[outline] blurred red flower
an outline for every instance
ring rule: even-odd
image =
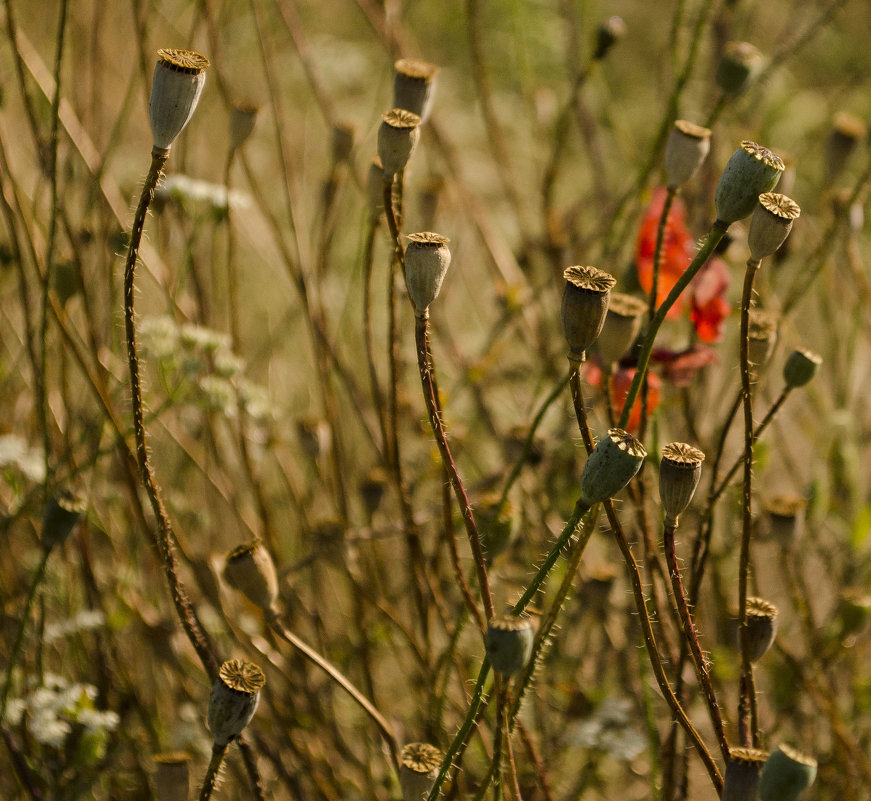
[[[656,304],[660,305],[689,265],[694,255],[694,240],[686,226],[686,210],[682,201],[676,197],[670,211],[665,228],[657,289]],[[659,188],[654,191],[652,202],[643,219],[636,243],[636,267],[640,285],[649,295],[652,289],[653,279],[653,265],[659,219],[663,209],[667,192],[664,188]],[[680,315],[684,303],[681,296],[668,312],[668,318],[674,318]]]
[[[626,400],[636,369],[632,367],[619,367],[611,376],[609,391],[611,404],[616,416],[620,413]],[[648,372],[648,394],[647,413],[648,419],[658,406],[660,398],[661,380],[655,373]],[[640,391],[634,403],[626,427],[626,431],[633,432],[638,430],[641,422],[642,402]]]
[[[692,283],[691,305],[690,318],[701,341],[705,343],[719,342],[723,337],[723,325],[731,310],[730,304],[724,299],[730,283],[730,275],[728,267],[722,259],[713,258],[701,270]]]
[[[661,365],[664,378],[670,383],[677,387],[684,387],[689,385],[697,372],[707,365],[719,361],[716,352],[706,344],[697,344],[686,350],[678,352],[661,349],[655,349],[652,355],[652,361]]]

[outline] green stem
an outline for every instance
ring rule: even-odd
[[[713,225],[704,243],[689,266],[674,286],[649,323],[648,331],[638,361],[636,371],[618,422],[618,428],[626,428],[631,410],[639,393],[642,382],[646,374],[657,333],[668,312],[691,281],[710,257],[728,229],[728,223],[718,220]]]
[[[8,660],[0,704],[0,722],[4,721],[11,687],[14,669],[21,654],[26,627],[37,591],[45,575],[50,549],[46,548],[43,552],[41,559],[33,578],[21,616],[14,644]]]
[[[222,765],[228,749],[228,743],[221,746],[217,745],[213,745],[211,757],[203,782],[199,797],[199,801],[209,801],[213,792],[217,785],[219,779],[220,769]]]
[[[747,263],[742,296],[741,316],[740,365],[744,420],[744,446],[743,457],[744,469],[742,493],[742,531],[739,570],[739,630],[742,666],[741,671],[739,710],[739,735],[742,745],[751,746],[755,729],[752,724],[755,690],[751,663],[749,657],[749,643],[747,635],[747,592],[750,563],[750,543],[752,532],[752,502],[753,426],[750,365],[749,358],[749,320],[754,280],[761,261],[750,258]]]

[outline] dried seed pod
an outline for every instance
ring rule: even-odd
[[[180,751],[157,754],[152,757],[156,767],[154,781],[157,801],[188,801],[190,793],[190,765],[192,758],[189,753]]]
[[[763,61],[763,55],[756,47],[747,42],[735,41],[726,44],[716,73],[715,81],[725,94],[736,95],[745,90],[761,69]]]
[[[516,510],[513,504],[508,501],[502,502],[501,493],[495,492],[482,496],[475,510],[481,539],[482,548],[488,565],[508,548],[515,532]]]
[[[618,16],[612,16],[598,26],[596,44],[593,56],[594,61],[602,60],[616,43],[625,36],[627,28],[623,19]]]
[[[585,352],[597,338],[602,330],[609,304],[610,291],[616,282],[615,278],[606,272],[590,266],[570,266],[564,272],[565,285],[562,299],[561,314],[564,332],[569,348],[569,360],[579,363],[585,360]]]
[[[748,236],[748,244],[752,260],[758,261],[776,252],[781,246],[791,231],[794,222],[800,215],[800,208],[791,198],[778,193],[768,192],[760,195],[750,225]]]
[[[868,135],[867,125],[860,119],[854,115],[846,112],[837,112],[834,117],[832,128],[827,138],[825,148],[825,161],[826,183],[830,183],[842,172],[848,161],[858,146]]]
[[[404,169],[415,149],[419,140],[421,119],[418,115],[400,108],[396,108],[382,115],[382,123],[378,132],[378,154],[383,166],[383,177],[388,180]]]
[[[660,496],[665,514],[665,526],[677,527],[679,515],[686,509],[693,497],[700,479],[702,463],[706,457],[702,451],[686,443],[673,442],[663,447],[659,473],[659,484]]]
[[[332,134],[333,134],[332,143],[332,161],[337,164],[348,162],[351,156],[353,150],[355,134],[355,130],[352,124],[342,122],[338,122],[333,125]]]
[[[235,151],[245,143],[253,132],[259,113],[259,106],[247,101],[231,105],[229,119],[230,145],[231,151]]]
[[[747,626],[745,638],[747,645],[748,657],[750,662],[756,662],[767,652],[773,643],[776,635],[777,627],[778,609],[772,604],[758,597],[749,597],[747,601],[746,613],[747,617]]]
[[[837,609],[836,616],[840,624],[838,633],[839,639],[843,641],[855,636],[863,629],[871,615],[871,595],[854,588],[843,590]]]
[[[417,115],[421,118],[421,123],[426,122],[430,112],[435,91],[437,74],[440,69],[436,66],[423,61],[408,59],[401,59],[395,62],[394,89],[393,104],[394,108],[404,109]]]
[[[783,161],[770,150],[752,141],[744,140],[741,145],[732,155],[726,165],[717,185],[715,199],[717,221],[721,226],[731,224],[752,214],[757,204],[759,195],[773,190],[785,168]]]
[[[407,235],[409,242],[405,252],[405,275],[406,285],[417,316],[425,316],[429,306],[438,296],[445,276],[451,261],[451,254],[447,244],[450,240],[442,235],[430,231]]]
[[[230,660],[222,664],[210,694],[208,712],[208,723],[215,745],[220,747],[224,746],[241,733],[253,717],[258,705],[260,690],[265,685],[265,676],[256,664],[240,660]]]
[[[603,363],[609,366],[619,361],[632,345],[639,332],[648,307],[646,302],[628,294],[612,292],[607,313],[602,330],[597,340],[597,347]]]
[[[406,744],[400,752],[400,771],[399,775],[403,801],[421,801],[427,797],[435,782],[444,755],[442,751],[435,746],[427,743],[419,742]]]
[[[85,502],[69,491],[63,491],[47,502],[44,511],[42,525],[42,542],[45,548],[50,549],[64,543],[81,520],[85,511]]]
[[[534,624],[532,619],[527,617],[506,616],[490,619],[485,636],[485,646],[488,657],[494,669],[505,676],[513,676],[520,672],[526,665],[531,657],[534,640]]]
[[[772,752],[761,771],[758,788],[759,801],[796,801],[815,781],[817,770],[817,763],[815,759],[796,750],[782,743]]]
[[[223,575],[229,585],[243,594],[247,599],[267,613],[274,610],[278,595],[278,583],[276,570],[271,555],[260,539],[256,539],[239,546],[230,552],[226,559]]]
[[[821,356],[809,350],[803,349],[795,349],[787,358],[784,364],[783,373],[784,381],[787,388],[793,389],[805,386],[814,378],[822,362]]]
[[[205,83],[205,71],[210,62],[206,57],[193,51],[161,48],[158,52],[159,59],[155,67],[149,104],[149,113],[155,149],[166,152],[190,120],[195,110]]]
[[[670,132],[666,146],[665,165],[668,188],[675,189],[689,181],[698,170],[710,151],[711,130],[684,120],[676,120]]]
[[[364,479],[360,482],[359,487],[360,494],[369,519],[377,511],[380,506],[387,487],[387,477],[384,471],[380,467],[375,467],[370,470]]]
[[[801,497],[794,495],[778,495],[769,499],[763,504],[763,508],[768,536],[785,548],[794,544],[800,536],[804,526],[806,506],[806,501]]]
[[[626,486],[637,473],[646,455],[646,451],[638,439],[622,429],[612,428],[597,444],[585,463],[580,479],[581,487],[580,501],[588,507],[610,498]]]
[[[732,747],[726,767],[721,801],[757,801],[757,790],[760,773],[768,757],[768,753],[759,749],[739,747]]]

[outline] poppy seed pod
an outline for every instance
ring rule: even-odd
[[[399,775],[403,801],[420,801],[428,795],[436,780],[444,755],[440,749],[428,743],[417,742],[405,745],[400,752],[400,768]]]
[[[258,666],[252,663],[240,660],[230,660],[222,664],[210,694],[208,712],[208,725],[216,746],[223,747],[242,732],[253,717],[259,702],[259,692],[265,683],[264,675]]]
[[[405,252],[405,278],[407,289],[417,316],[425,316],[429,306],[438,296],[445,276],[451,262],[451,254],[447,244],[450,240],[442,235],[432,232],[423,232],[407,235],[409,242]]]
[[[845,589],[842,594],[837,608],[836,615],[840,625],[838,633],[839,637],[842,641],[850,638],[859,633],[864,627],[871,613],[871,596],[855,588]]]
[[[628,294],[613,292],[610,297],[607,314],[596,344],[603,363],[609,367],[620,359],[629,350],[639,333],[644,317],[648,312],[647,302]]]
[[[747,601],[746,611],[747,621],[747,627],[745,636],[749,662],[756,662],[767,652],[773,643],[776,635],[777,627],[778,609],[772,604],[758,597],[749,597]]]
[[[679,515],[686,509],[693,497],[700,479],[702,463],[706,457],[702,451],[686,443],[674,442],[663,447],[659,473],[659,484],[660,496],[665,514],[665,526],[677,527]]]
[[[156,150],[167,151],[190,120],[195,110],[205,83],[205,69],[211,64],[206,57],[193,51],[161,48],[158,52],[159,59],[155,67],[149,104],[149,116]]]
[[[531,657],[534,640],[534,624],[532,619],[527,617],[508,616],[490,619],[485,636],[485,646],[487,655],[494,669],[504,676],[513,676],[520,672],[527,664]]]
[[[409,59],[401,59],[395,62],[394,89],[393,104],[394,108],[404,109],[417,115],[421,118],[421,123],[426,122],[430,112],[435,91],[438,67],[422,61]]]
[[[259,112],[259,107],[251,103],[246,102],[231,105],[229,119],[230,145],[232,151],[236,150],[244,144],[253,132]]]
[[[715,201],[717,221],[721,226],[730,224],[747,217],[752,214],[757,204],[759,195],[773,190],[785,168],[783,161],[768,149],[752,141],[744,140],[728,161],[719,180],[716,190]]]
[[[569,360],[580,364],[584,359],[586,350],[597,338],[602,330],[609,304],[610,292],[617,280],[608,273],[591,266],[570,266],[564,272],[565,285],[562,299],[561,314],[564,332],[569,348]]]
[[[739,747],[732,747],[730,751],[729,757],[726,767],[721,801],[757,801],[757,791],[759,776],[768,756],[767,752],[758,749]]]
[[[800,207],[791,199],[785,195],[772,192],[760,194],[750,225],[748,236],[748,244],[752,260],[758,261],[776,252],[781,246],[791,231],[794,222],[800,215]]]
[[[154,755],[153,759],[155,766],[154,782],[157,801],[188,801],[190,793],[190,770],[191,754],[184,752],[168,752]]]
[[[735,41],[726,44],[716,72],[715,81],[725,94],[736,95],[745,90],[761,69],[763,61],[763,55],[755,46],[747,42]]]
[[[684,120],[676,120],[671,130],[666,144],[665,165],[668,189],[676,189],[689,181],[698,170],[710,151],[711,130]]]
[[[388,180],[404,169],[415,149],[419,140],[421,119],[418,115],[402,109],[397,108],[382,114],[382,123],[378,132],[378,155],[382,162],[384,178]]]
[[[625,36],[627,29],[624,20],[618,16],[612,16],[600,24],[597,30],[596,45],[593,56],[593,60],[596,61],[603,59],[614,45]]]
[[[782,743],[769,757],[761,771],[758,788],[759,801],[796,801],[815,781],[817,770],[817,761],[811,757],[806,755]]]
[[[278,595],[278,583],[275,565],[269,552],[259,538],[234,548],[229,554],[226,559],[223,575],[229,585],[243,594],[246,598],[265,612],[273,611]]]
[[[507,549],[514,535],[517,510],[510,501],[502,502],[500,493],[489,493],[482,497],[475,511],[477,519],[482,548],[484,552],[485,560],[488,565]]]
[[[763,505],[763,509],[768,536],[783,547],[789,547],[797,541],[803,531],[807,503],[804,498],[794,495],[777,495],[766,501]]]
[[[626,486],[631,479],[637,474],[646,455],[646,451],[638,439],[622,429],[612,428],[597,444],[585,463],[580,480],[581,487],[580,502],[588,507],[610,498]]]
[[[48,549],[63,544],[70,535],[82,518],[85,510],[85,503],[67,490],[48,500],[44,510],[42,525],[42,543]]]
[[[803,349],[795,349],[786,359],[783,370],[783,377],[787,388],[793,389],[805,386],[814,378],[822,362],[822,357],[814,352]]]
[[[778,318],[773,314],[764,310],[755,308],[750,311],[748,338],[749,344],[749,358],[753,380],[757,378],[758,369],[764,366],[769,361],[776,345],[778,333]]]
[[[370,218],[373,222],[384,212],[384,170],[380,158],[375,157],[371,162],[367,176],[366,189],[366,196],[368,203]]]
[[[826,181],[828,183],[837,177],[843,170],[847,162],[860,143],[867,137],[868,133],[867,127],[862,120],[847,112],[839,112],[834,116],[832,128],[826,140],[825,155]]]

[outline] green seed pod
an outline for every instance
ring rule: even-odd
[[[256,664],[240,660],[231,660],[223,663],[210,693],[208,712],[208,725],[216,746],[225,746],[243,731],[252,718],[258,706],[260,690],[265,685],[265,676]]]
[[[612,292],[610,299],[607,314],[596,344],[603,363],[609,367],[618,361],[631,347],[639,332],[648,308],[646,301],[624,293]]]
[[[154,781],[157,801],[188,801],[190,793],[190,771],[191,755],[186,752],[168,752],[154,755],[153,759],[156,769],[154,775]]]
[[[839,631],[839,637],[842,641],[853,637],[863,629],[871,615],[871,595],[856,589],[847,589],[842,593],[836,614],[840,624]]]
[[[598,26],[597,33],[596,45],[593,56],[594,61],[602,60],[616,43],[626,35],[626,25],[623,19],[618,16],[612,16]]]
[[[867,127],[861,119],[847,112],[837,112],[834,117],[832,128],[827,138],[825,148],[825,181],[828,185],[842,172],[848,161],[859,145],[868,135]]]
[[[234,548],[226,558],[223,575],[229,585],[243,594],[246,598],[265,612],[273,611],[278,597],[278,583],[276,569],[270,553],[259,538]]]
[[[772,604],[758,597],[749,597],[746,602],[747,624],[746,637],[749,662],[756,662],[767,652],[773,643],[776,635],[777,627],[778,609]]]
[[[785,168],[783,161],[768,149],[748,140],[743,140],[741,145],[732,155],[726,165],[716,188],[715,201],[718,224],[728,225],[752,214],[757,204],[759,195],[773,190]]]
[[[592,266],[571,266],[564,271],[563,276],[566,281],[562,299],[561,314],[564,332],[569,348],[569,359],[576,363],[584,362],[586,349],[595,341],[601,332],[609,304],[610,292],[617,280],[609,274]]]
[[[385,179],[390,179],[405,168],[419,141],[421,118],[412,112],[397,108],[382,114],[382,123],[378,132],[378,154],[383,166],[383,175]]]
[[[783,370],[783,377],[787,388],[793,389],[805,386],[814,378],[822,362],[822,357],[814,352],[803,349],[795,349],[787,358]]]
[[[785,195],[771,192],[760,194],[750,225],[748,243],[752,260],[758,261],[776,252],[781,246],[791,231],[794,222],[800,215],[800,207],[791,199]]]
[[[430,112],[435,91],[437,74],[440,69],[436,66],[422,61],[407,59],[401,59],[395,62],[394,89],[393,104],[394,108],[404,109],[419,116],[422,123],[426,121]]]
[[[244,102],[231,105],[229,119],[230,145],[231,151],[235,151],[245,143],[253,132],[259,113],[259,107],[253,103]]]
[[[665,526],[677,527],[679,515],[686,509],[693,497],[700,479],[702,463],[706,457],[702,451],[686,443],[674,442],[663,447],[659,473],[659,490],[665,517]]]
[[[494,669],[505,676],[513,676],[520,672],[526,665],[531,657],[534,639],[534,624],[532,618],[524,617],[507,616],[490,619],[485,636],[485,646],[488,657]]]
[[[158,52],[159,59],[155,67],[149,104],[149,114],[155,149],[166,152],[190,120],[196,108],[205,83],[205,69],[211,64],[206,57],[193,51],[161,48]]]
[[[763,505],[763,511],[766,524],[766,532],[771,539],[785,548],[789,547],[795,543],[801,535],[805,521],[806,501],[801,497],[794,495],[777,495],[767,500]]]
[[[436,746],[426,743],[419,742],[406,744],[402,749],[400,755],[400,771],[399,775],[403,801],[421,801],[427,797],[435,782],[444,754]]]
[[[64,491],[48,501],[44,509],[42,529],[42,543],[48,550],[64,543],[83,517],[85,509],[85,502],[68,491]]]
[[[438,296],[445,276],[451,261],[451,254],[447,244],[450,240],[442,235],[431,232],[424,232],[407,235],[409,242],[405,252],[405,277],[407,289],[417,316],[425,316],[429,306]]]
[[[761,69],[763,61],[763,55],[755,46],[746,42],[735,41],[727,43],[724,49],[722,57],[717,69],[715,81],[725,94],[735,95],[741,93],[746,89]]]
[[[769,757],[761,772],[758,789],[759,801],[796,801],[814,782],[817,771],[817,761],[811,757],[803,754],[785,744],[781,744]]]
[[[726,767],[721,801],[757,801],[757,790],[760,773],[768,757],[767,752],[758,749],[739,747],[733,747],[730,751],[730,755]]]
[[[581,488],[580,501],[588,507],[612,497],[627,485],[630,480],[637,474],[646,455],[645,449],[635,437],[622,429],[612,428],[597,444],[584,466],[580,480]]]
[[[666,146],[665,165],[668,189],[676,189],[689,181],[698,170],[710,151],[711,130],[684,120],[676,120],[669,135]]]

